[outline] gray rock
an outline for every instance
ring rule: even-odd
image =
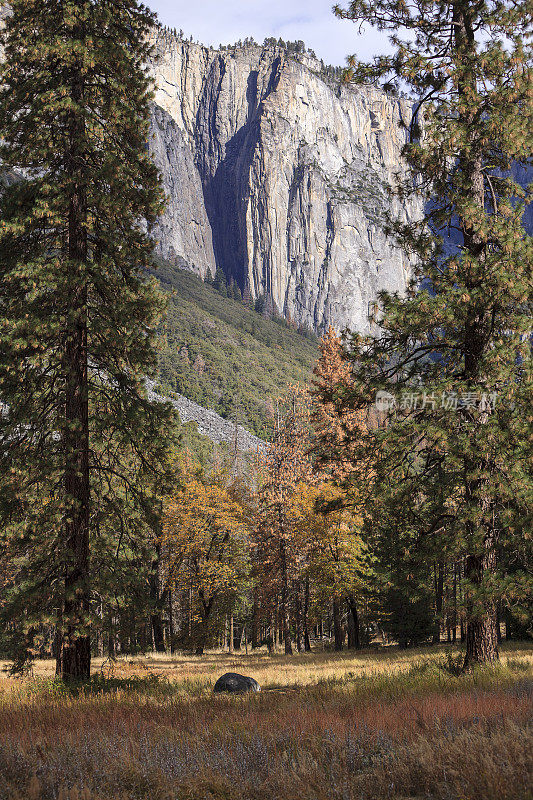
[[[290,57],[280,47],[247,45],[219,51],[177,38],[167,31],[154,31],[155,59],[151,69],[156,82],[155,102],[166,114],[154,113],[154,153],[170,198],[166,219],[160,231],[161,253],[171,247],[201,275],[213,270],[213,261],[242,286],[248,285],[252,297],[266,296],[279,313],[318,332],[331,322],[338,330],[346,326],[365,332],[370,330],[368,313],[380,289],[403,291],[411,268],[407,259],[384,234],[383,226],[393,215],[408,220],[420,214],[420,205],[388,199],[385,187],[402,168],[401,151],[406,137],[400,123],[410,119],[411,103],[368,85],[353,89],[335,85],[321,72],[321,63],[307,55]],[[211,231],[211,245],[206,229],[205,218]]]
[[[216,693],[220,693],[224,692],[233,693],[260,692],[262,687],[252,678],[235,673],[226,673],[219,678],[216,682],[213,691]]]
[[[224,442],[232,445],[236,444],[239,452],[251,453],[265,450],[265,442],[249,432],[239,424],[236,431],[234,423],[224,419],[215,412],[205,408],[183,396],[178,394],[171,398],[161,396],[154,391],[154,381],[147,379],[148,398],[155,401],[169,403],[177,410],[181,423],[195,422],[199,433],[207,437],[216,444]]]

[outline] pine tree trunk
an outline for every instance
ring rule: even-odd
[[[62,673],[62,641],[61,624],[59,621],[55,628],[54,638],[53,643],[53,655],[55,659],[55,673],[57,677],[60,677]]]
[[[167,589],[168,605],[168,634],[170,654],[174,654],[174,629],[173,606],[172,590],[170,587]]]
[[[511,625],[511,621],[509,609],[506,607],[504,612],[505,632],[505,638],[507,642],[512,639]]]
[[[279,643],[278,636],[277,615],[274,611],[271,615],[271,626],[272,636],[271,636],[273,643],[273,647],[276,652]]]
[[[499,646],[502,641],[501,626],[501,615],[502,617],[501,608],[501,602],[498,602],[496,609],[496,616],[497,636],[497,640]]]
[[[114,615],[111,615],[108,636],[108,657],[112,660],[116,655],[117,650],[116,633],[116,621]]]
[[[199,623],[198,630],[197,647],[196,645],[195,654],[198,655],[203,655],[205,648],[207,644],[208,630],[208,617],[203,616]]]
[[[241,633],[236,635],[234,633],[234,650],[238,652],[241,648],[242,639],[243,633],[243,629],[241,629]]]
[[[104,631],[103,633],[104,617],[103,604],[101,600],[98,609],[99,625],[99,629],[97,635],[97,640],[96,651],[99,657],[104,657]]]
[[[234,618],[232,613],[229,619],[229,630],[228,647],[229,653],[234,653]]]
[[[283,636],[284,650],[285,654],[292,655],[293,651],[290,632],[290,625],[288,609],[287,604],[282,602],[282,616]]]
[[[189,639],[192,635],[192,601],[193,603],[192,597],[193,591],[191,586],[188,591],[187,617],[187,627]]]
[[[305,584],[304,594],[303,617],[304,643],[304,649],[306,653],[311,651],[310,639],[309,634],[309,624],[308,619],[310,596],[310,591],[309,580],[307,577]]]
[[[302,638],[301,615],[301,608],[300,587],[298,587],[295,600],[296,633],[296,644],[297,652],[302,652]]]
[[[156,613],[151,615],[150,624],[151,622],[152,645],[155,652],[161,653],[165,652],[164,637],[164,633],[161,612]]]
[[[83,274],[87,257],[87,244],[85,225],[87,213],[84,180],[82,169],[85,132],[83,117],[74,109],[70,126],[70,139],[67,160],[72,182],[72,189],[69,203],[67,265],[70,314],[67,318],[63,362],[65,386],[65,427],[63,432],[65,513],[63,531],[66,554],[63,613],[63,638],[61,650],[61,676],[64,681],[89,680],[91,659],[89,625],[90,600],[89,547],[90,498],[87,320],[87,284]],[[72,87],[72,98],[75,104],[83,104],[83,82],[79,69],[74,76]]]
[[[282,538],[280,546],[281,578],[282,583],[281,590],[281,596],[280,609],[283,633],[284,645],[285,654],[293,654],[290,632],[289,611],[289,605],[288,598],[289,592],[286,554],[285,543]]]
[[[257,596],[257,591],[254,590],[254,596],[252,616],[251,643],[252,649],[258,648],[261,637],[259,630],[260,624],[260,611],[259,604]]]
[[[348,603],[347,604],[347,633],[348,639],[347,643],[348,649],[354,649],[354,641],[355,637],[354,630],[353,618]]]
[[[453,625],[452,642],[455,643],[456,642],[457,626],[457,564],[454,564],[453,583]]]
[[[164,636],[162,614],[164,598],[161,598],[160,587],[160,546],[156,544],[156,556],[152,562],[150,576],[150,604],[152,609],[150,619],[152,644],[154,652],[165,652]]]
[[[495,570],[495,534],[493,523],[487,521],[490,516],[489,503],[484,495],[482,479],[469,477],[475,474],[481,474],[489,468],[488,463],[481,464],[478,457],[473,462],[472,455],[467,455],[464,463],[466,503],[481,514],[482,524],[488,525],[484,533],[482,552],[470,552],[465,559],[465,577],[475,588],[480,586],[486,573]],[[463,174],[469,200],[483,212],[485,207],[485,190],[482,155],[472,144],[477,134],[475,122],[469,98],[477,95],[476,77],[470,68],[463,68],[458,85],[458,93],[465,103],[460,121],[471,134],[472,139],[458,157],[458,167]],[[496,661],[499,657],[497,644],[495,604],[490,600],[479,601],[466,597],[466,651],[464,669],[479,664]],[[480,367],[485,348],[484,339],[487,321],[475,303],[471,303],[466,312],[464,339],[464,368],[465,388],[472,389],[479,379]],[[473,10],[469,4],[457,2],[453,8],[455,58],[466,67],[476,48],[472,18]],[[484,245],[476,225],[467,218],[461,221],[464,250],[475,258],[481,254]],[[472,523],[467,523],[466,537],[468,546],[478,541],[480,532]],[[466,283],[466,289],[474,291],[479,277],[475,273]]]
[[[209,632],[209,621],[214,601],[213,596],[207,601],[203,589],[200,589],[198,593],[200,604],[200,612],[201,618],[198,630],[198,636],[196,652],[197,655],[202,655],[208,644]]]
[[[466,652],[464,664],[465,670],[479,664],[493,663],[499,659],[498,644],[496,625],[496,608],[494,602],[486,601],[481,609],[473,601],[467,597],[466,607],[467,613],[466,638]],[[475,556],[468,556],[465,565],[465,578],[475,586],[481,583],[485,570],[489,569],[489,563],[495,563],[495,555],[488,549],[483,557]]]
[[[436,615],[435,624],[435,629],[433,635],[433,643],[436,644],[440,643],[441,629],[441,619],[443,604],[444,572],[444,562],[439,562],[436,568],[434,564],[434,577],[435,599],[435,611]]]

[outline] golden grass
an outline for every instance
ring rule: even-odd
[[[201,656],[182,654],[149,654],[141,656],[120,656],[112,663],[106,659],[93,659],[92,670],[94,674],[113,675],[119,678],[141,678],[151,674],[185,686],[210,688],[221,674],[231,671],[253,676],[265,688],[313,685],[321,681],[366,676],[390,675],[407,671],[415,665],[433,662],[437,653],[448,654],[455,660],[460,660],[460,648],[441,645],[437,649],[427,647],[403,650],[393,647],[385,647],[359,651],[345,651],[338,653],[330,651],[317,651],[286,656],[280,653],[270,655],[264,650],[246,653],[242,651],[231,654],[211,650]],[[533,641],[514,643],[503,643],[500,654],[501,665],[506,666],[510,660],[533,672]],[[33,674],[34,678],[54,678],[55,662],[49,659],[34,662]],[[6,672],[8,662],[0,662],[0,692],[20,685],[20,679],[9,678]]]

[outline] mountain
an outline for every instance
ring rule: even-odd
[[[416,219],[423,209],[415,202],[403,204],[387,195],[386,186],[402,168],[401,152],[405,135],[400,123],[410,121],[411,102],[371,86],[352,88],[339,84],[338,75],[301,46],[282,45],[272,40],[261,46],[251,42],[217,49],[208,48],[158,27],[153,30],[154,55],[149,67],[156,84],[149,144],[169,199],[166,210],[154,232],[160,268],[156,272],[170,298],[168,318],[160,332],[159,389],[180,403],[183,396],[221,415],[231,426],[235,417],[257,437],[268,436],[271,408],[277,394],[289,384],[307,381],[317,353],[317,341],[299,334],[293,328],[321,333],[328,324],[368,332],[368,311],[380,289],[403,290],[409,273],[409,261],[384,235],[383,224],[392,217]],[[275,317],[270,320],[201,282],[223,272],[235,297],[237,285],[248,301]],[[524,185],[531,180],[531,169],[515,169],[516,177]],[[533,229],[532,205],[525,215],[529,232]],[[3,173],[0,178],[5,184],[21,176]],[[0,21],[6,10],[0,3]]]
[[[168,309],[159,331],[158,374],[157,391],[182,403],[183,409],[178,408],[182,421],[196,419],[199,431],[209,435],[210,418],[204,422],[193,415],[190,407],[180,399],[181,395],[222,416],[226,421],[223,429],[216,422],[211,438],[216,442],[219,430],[224,433],[220,440],[233,441],[234,421],[241,423],[248,431],[264,439],[270,436],[276,399],[291,385],[308,382],[318,353],[318,344],[315,336],[298,333],[282,319],[270,319],[219,291],[193,274],[161,261],[153,273],[168,296]]]
[[[339,85],[328,68],[304,50],[297,52],[270,42],[261,47],[255,43],[215,50],[186,40],[161,28],[153,33],[154,59],[151,67],[156,87],[150,146],[170,202],[155,235],[159,255],[204,277],[215,274],[217,267],[254,299],[264,298],[268,306],[298,325],[321,333],[330,322],[337,328],[369,329],[368,310],[380,289],[403,290],[410,267],[405,256],[386,239],[381,226],[392,215],[408,219],[421,213],[417,204],[402,204],[387,197],[386,186],[401,167],[401,151],[405,134],[399,123],[410,120],[410,102],[370,86],[351,88]]]

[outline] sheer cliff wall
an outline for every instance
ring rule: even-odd
[[[279,47],[250,45],[216,51],[157,30],[154,34],[155,57],[151,70],[157,84],[150,145],[170,201],[155,236],[159,254],[205,276],[219,267],[255,298],[262,296],[288,319],[319,332],[331,323],[336,327],[368,331],[368,310],[380,289],[403,291],[410,267],[404,255],[383,235],[383,223],[393,215],[407,220],[420,213],[420,207],[388,199],[386,186],[401,167],[401,151],[406,135],[400,123],[410,119],[410,103],[373,87],[351,88],[332,84],[318,60],[303,54],[292,57]]]

